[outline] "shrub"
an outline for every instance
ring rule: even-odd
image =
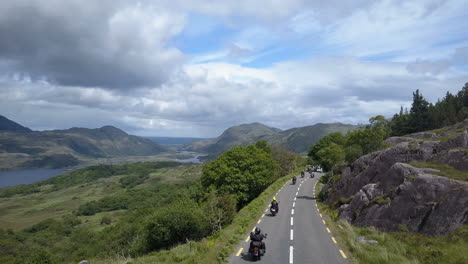
[[[111,224],[112,221],[110,217],[108,216],[103,216],[100,223],[102,225],[107,225]]]
[[[179,200],[169,205],[158,210],[155,214],[151,216],[146,227],[147,241],[147,246],[148,250],[155,250],[163,248],[167,248],[181,242],[185,242],[188,240],[197,240],[202,238],[209,233],[209,222],[205,213],[199,205],[191,200],[185,199],[183,200]]]

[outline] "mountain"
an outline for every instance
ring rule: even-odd
[[[312,145],[318,141],[324,136],[330,133],[335,132],[341,132],[344,134],[347,132],[358,128],[358,126],[346,124],[339,123],[335,123],[327,124],[319,123],[314,125],[296,128],[289,129],[275,134],[263,137],[262,139],[266,139],[271,145],[283,145],[292,152],[301,153],[307,152],[311,145]]]
[[[235,146],[246,145],[252,144],[261,138],[268,135],[272,135],[281,131],[280,129],[266,126],[266,125],[257,122],[249,124],[243,124],[231,127],[226,130],[218,137],[212,140],[208,140],[196,141],[186,146],[185,149],[190,151],[203,152],[218,155],[227,150]]]
[[[252,144],[259,140],[266,140],[273,145],[277,144],[282,145],[291,151],[298,153],[306,152],[310,146],[329,133],[339,131],[344,133],[357,128],[358,126],[338,123],[326,124],[319,123],[314,125],[290,129],[283,131],[277,128],[269,127],[260,123],[251,123],[231,127],[226,130],[218,137],[212,140],[208,140],[196,141],[186,146],[186,150],[209,153],[209,154],[218,155],[227,150],[235,146]]]
[[[0,116],[0,132],[16,132],[18,133],[31,132],[32,130],[17,123],[1,115]]]
[[[57,168],[78,165],[82,159],[130,156],[141,156],[154,155],[165,151],[164,147],[149,139],[141,137],[130,135],[119,129],[112,126],[105,126],[97,129],[79,128],[72,128],[64,130],[40,131],[32,131],[28,133],[5,131],[0,131],[0,169],[7,169],[21,167],[50,167]]]

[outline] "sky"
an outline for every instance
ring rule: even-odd
[[[364,124],[370,117],[381,114],[389,118],[403,107],[411,107],[412,93],[418,88],[431,103],[443,97],[447,91],[455,93],[468,81],[468,7],[466,0],[423,0],[419,1],[359,0],[348,1],[338,0],[247,0],[225,1],[201,0],[160,0],[144,1],[110,0],[1,0],[0,5],[0,114],[34,130],[63,129],[73,127],[95,128],[113,124],[129,133],[144,136],[168,136],[215,137],[228,127],[244,123],[258,122],[282,129],[322,123],[341,122],[351,124]]]

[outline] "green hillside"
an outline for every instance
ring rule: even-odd
[[[165,151],[165,148],[151,140],[146,138],[129,135],[120,129],[110,126],[105,126],[97,129],[79,128],[73,128],[65,130],[40,131],[35,131],[27,133],[7,132],[0,132],[0,169],[8,169],[20,167],[46,167],[57,168],[76,165],[84,158],[97,158],[127,156],[137,156],[154,155]]]

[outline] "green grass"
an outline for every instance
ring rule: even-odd
[[[434,174],[457,180],[466,181],[468,181],[468,172],[459,170],[452,167],[448,165],[433,163],[435,162],[427,162],[416,161],[409,163],[413,166],[419,168],[427,168],[436,169],[440,171],[441,172],[433,172],[433,175]]]
[[[271,185],[255,199],[237,213],[232,223],[218,232],[200,241],[191,241],[188,243],[182,244],[171,249],[154,252],[142,257],[130,260],[117,255],[115,258],[100,260],[93,260],[92,263],[104,264],[111,263],[133,263],[131,264],[168,263],[225,263],[236,247],[245,237],[253,227],[265,208],[271,200],[272,196],[281,188],[285,182],[290,180],[293,175],[297,175],[300,170],[296,171],[286,176],[279,179]]]
[[[381,264],[389,263],[416,264],[436,263],[453,264],[457,264],[468,263],[468,254],[466,254],[468,246],[468,225],[464,225],[453,232],[444,236],[434,237],[428,237],[420,234],[405,232],[405,225],[400,228],[401,232],[381,232],[373,228],[360,228],[352,226],[347,222],[342,220],[338,221],[334,221],[331,216],[336,215],[338,210],[333,210],[323,203],[318,202],[319,207],[329,228],[331,229],[341,248],[345,251],[350,263]],[[378,245],[365,245],[360,243],[356,240],[358,236],[365,236],[366,238],[378,241]],[[322,184],[317,184],[316,193],[320,190]]]
[[[31,226],[49,218],[59,219],[75,210],[81,205],[94,200],[98,200],[109,196],[116,195],[125,191],[120,185],[119,180],[126,175],[116,175],[111,177],[98,179],[89,183],[81,183],[54,191],[53,185],[49,184],[40,186],[41,192],[24,195],[15,195],[11,197],[0,198],[0,227],[4,229],[20,230]],[[181,164],[180,166],[168,168],[163,168],[155,170],[145,182],[135,187],[135,189],[148,189],[153,187],[160,183],[178,183],[197,178],[201,175],[201,165]],[[94,229],[101,229],[100,220],[105,215],[109,215],[113,221],[121,217],[119,213],[108,212],[106,213],[100,213],[95,216],[79,216],[83,223],[90,226]]]

